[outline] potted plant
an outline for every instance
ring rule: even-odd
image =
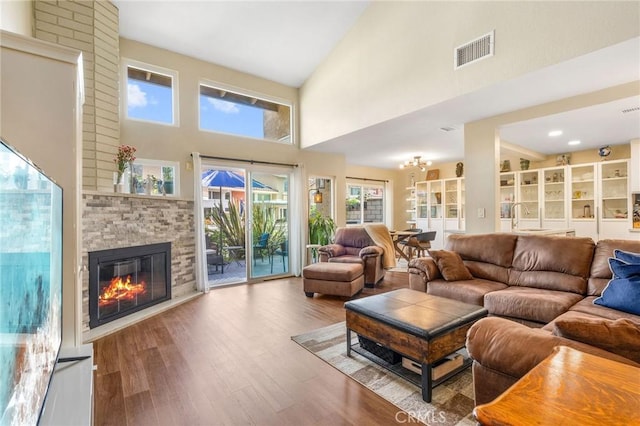
[[[336,228],[336,224],[331,217],[325,216],[317,210],[315,210],[310,213],[309,220],[309,244],[316,244],[325,245],[330,243]]]
[[[173,194],[173,167],[162,167],[163,180],[164,190],[166,194]]]

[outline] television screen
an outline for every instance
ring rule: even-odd
[[[34,425],[38,422],[61,345],[62,278],[62,189],[31,162],[4,141],[0,139],[0,425]]]

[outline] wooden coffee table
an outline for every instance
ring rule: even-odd
[[[474,415],[481,425],[576,425],[584,426],[625,425],[640,424],[640,369],[635,367],[589,354],[564,346],[555,347],[553,353],[492,402],[477,406],[474,410]]]
[[[471,325],[480,318],[487,316],[487,310],[480,306],[460,302],[450,299],[429,295],[423,292],[407,289],[401,289],[390,292],[350,301],[345,303],[347,336],[347,355],[351,356],[351,349],[377,362],[375,358],[361,348],[351,345],[351,330],[375,342],[416,362],[421,365],[421,378],[418,384],[421,388],[423,400],[430,402],[433,388],[470,365],[470,360],[466,360],[463,366],[436,380],[432,380],[432,370],[433,364],[465,346],[466,334]],[[402,375],[402,368],[390,368],[393,372]],[[390,366],[379,362],[386,367]]]

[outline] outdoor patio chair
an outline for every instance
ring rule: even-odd
[[[256,258],[258,254],[263,262],[263,251],[268,249],[269,233],[262,233],[259,238],[257,242],[253,245],[253,254],[254,266],[256,263]]]
[[[283,272],[286,272],[287,268],[287,264],[285,260],[288,256],[288,241],[285,240],[284,242],[280,244],[280,248],[276,249],[271,259],[271,273],[273,273],[273,259],[276,255],[280,255],[282,258],[283,268]]]

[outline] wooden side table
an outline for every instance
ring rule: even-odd
[[[555,347],[553,353],[492,402],[477,406],[472,413],[481,425],[577,425],[612,426],[640,424],[640,369],[563,346]]]

